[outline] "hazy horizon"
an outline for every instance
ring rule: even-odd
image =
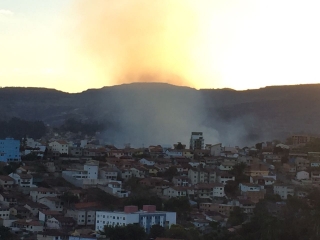
[[[248,0],[204,0],[198,1],[172,0],[152,1],[141,0],[131,1],[97,0],[93,2],[84,0],[56,0],[24,2],[16,0],[3,0],[0,4],[0,22],[2,43],[0,47],[0,86],[39,87],[53,88],[67,92],[79,92],[89,89],[134,82],[162,82],[199,89],[217,89],[228,88],[238,90],[255,89],[272,85],[290,85],[320,83],[320,73],[318,66],[320,62],[320,35],[315,30],[320,19],[317,10],[320,6],[320,2],[311,0],[307,2]]]

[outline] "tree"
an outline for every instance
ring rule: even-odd
[[[184,228],[180,225],[171,225],[170,229],[168,230],[167,231],[166,236],[170,238],[181,239],[187,239],[188,234],[187,233],[186,229]]]
[[[171,198],[164,203],[164,210],[167,211],[172,211],[177,213],[178,217],[183,218],[181,219],[186,219],[191,211],[191,207],[189,201],[190,200],[186,197],[178,197],[174,198]]]
[[[175,176],[177,176],[178,172],[176,167],[169,167],[164,173],[160,173],[161,177],[165,177],[169,179],[171,182],[173,178]]]
[[[235,165],[234,165],[232,170],[230,170],[230,173],[235,176],[235,182],[239,183],[237,184],[244,182],[249,182],[250,178],[246,175],[244,173],[247,166],[245,163],[239,163]]]
[[[232,212],[231,212],[229,217],[228,219],[228,223],[232,226],[234,226],[239,225],[243,223],[245,219],[245,216],[241,208],[239,207],[235,207]]]
[[[61,197],[61,200],[68,204],[68,206],[71,206],[69,205],[73,203],[77,203],[79,202],[79,198],[75,195],[69,192],[65,192]]]
[[[102,234],[107,236],[110,240],[145,240],[147,236],[147,235],[143,228],[140,226],[136,224],[129,224],[125,226],[105,226],[103,231]]]
[[[158,225],[153,225],[150,230],[149,237],[150,238],[154,238],[154,239],[158,237],[165,237],[166,230],[165,229],[165,228],[157,224]]]
[[[237,194],[237,190],[238,192],[239,186],[238,188],[239,184],[237,182],[230,180],[226,183],[224,190],[227,196],[230,196],[235,197]]]
[[[4,227],[5,226],[0,226],[0,239],[4,239],[2,240],[9,239],[7,240],[11,239],[15,239],[13,234],[10,232],[10,228]]]

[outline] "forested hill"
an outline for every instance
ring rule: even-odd
[[[184,104],[188,104],[188,110],[191,114],[188,118],[195,117],[192,113],[197,105],[193,106],[193,102],[198,101],[205,110],[201,113],[206,116],[202,124],[222,130],[237,124],[244,129],[248,137],[255,138],[259,135],[267,133],[276,137],[294,133],[303,133],[320,134],[319,120],[320,116],[320,84],[310,85],[283,86],[269,87],[254,90],[238,91],[227,89],[204,89],[198,91],[192,88],[182,87],[159,83],[135,83],[85,91],[81,93],[71,94],[50,89],[36,88],[0,88],[0,120],[8,120],[14,117],[29,120],[40,120],[53,125],[60,125],[65,119],[73,118],[85,121],[92,120],[107,122],[116,125],[124,111],[129,112],[134,108],[133,114],[144,114],[149,111],[163,114],[167,111],[181,108]],[[170,104],[166,102],[169,98]]]

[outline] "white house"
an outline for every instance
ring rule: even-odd
[[[211,156],[220,156],[222,151],[223,150],[222,145],[220,142],[219,144],[217,144],[210,146],[210,152]]]
[[[183,197],[187,196],[187,189],[186,187],[176,186],[172,186],[174,187],[169,187],[163,190],[163,196],[170,197],[168,198],[177,197]]]
[[[310,176],[308,172],[304,171],[300,171],[296,173],[296,179],[299,180],[306,180],[310,179]]]
[[[139,163],[143,165],[154,166],[155,164],[155,162],[151,160],[148,160],[144,158],[143,158],[139,160]]]
[[[68,142],[67,142],[63,140],[59,140],[57,141],[56,141],[49,143],[50,148],[51,146],[52,151],[55,151],[60,153],[61,154],[68,154],[69,150],[69,146]]]
[[[105,167],[99,170],[100,175],[99,175],[101,179],[117,180],[118,172],[115,168],[111,168]]]
[[[235,165],[235,163],[229,162],[222,162],[219,167],[219,170],[224,171],[228,171],[232,170],[234,165]]]
[[[30,196],[32,200],[32,201],[37,202],[39,198],[40,199],[46,197],[56,197],[57,195],[57,193],[52,189],[44,188],[40,187],[42,188],[36,188],[31,190],[30,192]]]
[[[12,173],[8,175],[14,179],[15,183],[21,187],[36,187],[33,184],[33,179],[32,175],[20,173]]]
[[[182,157],[183,155],[183,151],[178,149],[167,149],[165,153],[167,157],[171,158],[178,157]]]
[[[274,184],[273,188],[274,192],[274,194],[276,194],[280,195],[281,199],[285,200],[287,199],[289,195],[294,196],[294,187],[290,185],[280,184]]]
[[[265,188],[261,185],[254,184],[250,183],[240,183],[239,185],[241,192],[242,193],[250,191],[259,191]]]
[[[56,197],[46,197],[38,199],[38,202],[45,205],[45,206],[49,207],[50,210],[55,211],[62,211],[63,209],[63,204],[62,200]]]

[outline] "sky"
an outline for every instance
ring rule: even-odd
[[[315,83],[320,82],[320,33],[318,27],[320,20],[320,1],[314,0],[197,0],[121,0],[34,0],[30,1],[12,0],[0,0],[0,87],[12,86],[17,87],[47,87],[69,92],[79,92],[87,89],[133,82],[163,82],[197,88],[232,88],[238,90],[257,88],[272,85],[281,85]]]

